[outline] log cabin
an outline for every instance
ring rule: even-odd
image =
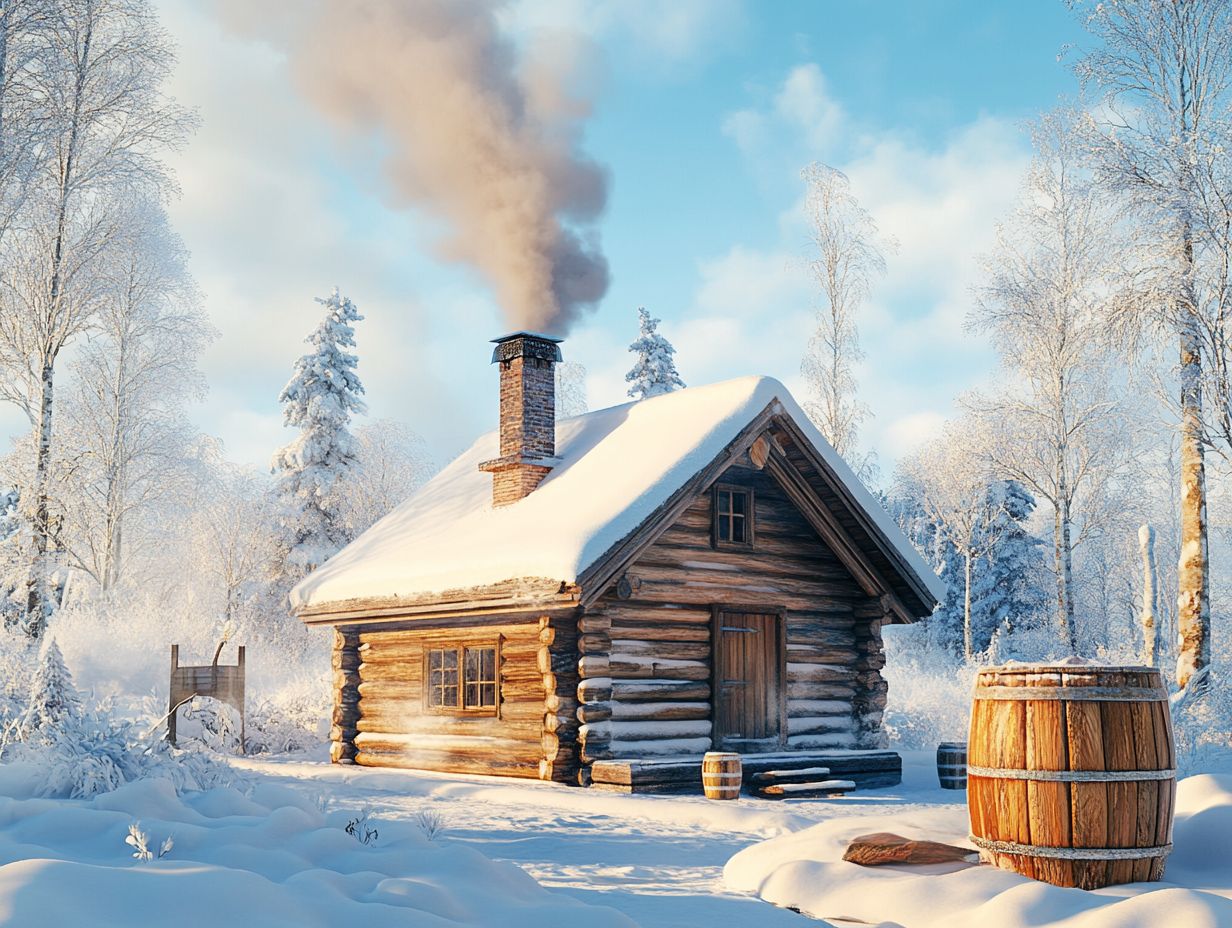
[[[493,361],[499,367],[499,426],[292,590],[292,608],[304,623],[332,629],[334,697],[331,755],[333,762],[526,777],[629,789],[693,782],[704,751],[735,750],[747,756],[746,772],[823,763],[868,785],[897,781],[898,756],[885,751],[882,626],[914,621],[931,613],[945,587],[777,380],[751,376],[676,392],[556,421],[554,366],[562,358],[558,339],[521,331],[496,340]]]

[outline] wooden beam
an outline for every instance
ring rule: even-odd
[[[885,579],[843,527],[834,514],[815,494],[805,478],[776,446],[771,446],[765,469],[779,484],[789,498],[853,577],[866,595],[877,599],[905,622],[914,621],[914,616],[899,599]]]
[[[875,524],[870,515],[866,513],[832,467],[823,459],[790,416],[781,416],[776,421],[777,429],[773,435],[777,449],[785,451],[790,444],[797,447],[864,530],[879,550],[895,568],[898,574],[920,601],[926,615],[938,602],[913,569],[889,541]],[[903,621],[915,622],[919,613],[910,612]]]

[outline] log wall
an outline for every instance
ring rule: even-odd
[[[786,611],[786,749],[876,747],[882,740],[880,725],[887,687],[879,672],[884,663],[880,634],[884,611],[880,602],[867,596],[772,478],[745,456],[720,477],[720,483],[749,487],[754,492],[754,546],[715,548],[712,544],[711,492],[702,493],[677,521],[638,557],[622,579],[579,619],[579,742],[583,764],[609,758],[701,753],[712,748],[711,633],[714,604]]]
[[[575,671],[566,668],[559,678],[554,673],[552,652],[544,643],[552,621],[529,615],[524,621],[452,628],[417,627],[411,630],[385,630],[362,628],[352,633],[357,667],[340,682],[352,686],[358,697],[352,742],[354,762],[370,766],[396,766],[451,772],[554,778],[577,775],[568,768],[574,739],[567,739],[563,757],[557,732],[548,732],[548,689],[568,688],[568,698],[556,701],[552,716],[569,709],[576,690]],[[499,641],[499,710],[497,714],[457,714],[427,709],[424,690],[424,651],[438,644],[483,645]],[[345,645],[336,651],[335,664],[349,662]],[[347,706],[347,685],[339,689],[339,706]],[[345,746],[346,726],[340,726],[339,741]],[[560,637],[566,648],[571,645],[567,633]],[[340,759],[346,756],[346,747],[339,748]]]

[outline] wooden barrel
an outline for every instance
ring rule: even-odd
[[[937,752],[937,770],[941,789],[963,790],[967,789],[967,746],[965,742],[943,742],[938,745]]]
[[[741,758],[738,753],[724,752],[709,752],[704,755],[702,767],[702,779],[705,796],[710,799],[723,800],[737,799],[741,791],[742,779],[742,767]]]
[[[1161,879],[1171,840],[1175,786],[1175,757],[1168,698],[1159,670],[1142,667],[1018,664],[980,671],[976,682],[969,737],[968,802],[972,839],[986,862],[1053,884],[1091,889],[1114,884]]]

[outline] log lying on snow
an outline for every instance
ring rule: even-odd
[[[843,856],[843,860],[865,866],[876,866],[892,864],[922,864],[955,863],[978,864],[979,858],[978,852],[971,849],[925,840],[912,840],[890,833],[881,832],[855,837]]]
[[[855,789],[855,782],[848,780],[831,779],[822,781],[767,784],[758,790],[758,794],[766,798],[805,798],[835,796],[840,796]]]

